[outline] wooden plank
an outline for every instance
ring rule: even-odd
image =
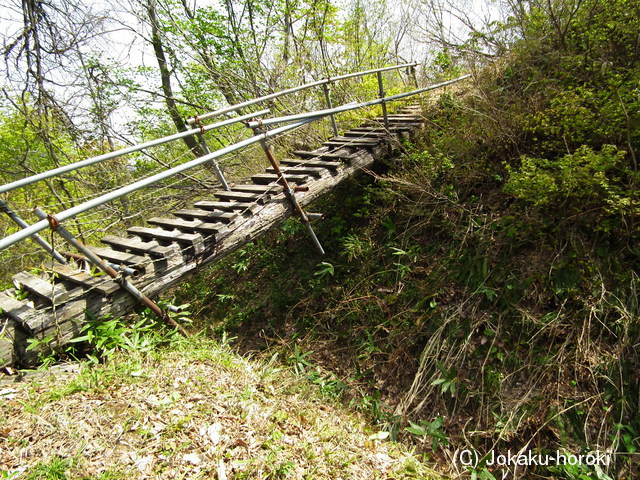
[[[235,202],[213,201],[200,201],[196,203],[195,202],[194,206],[201,209],[210,210],[219,210],[232,212],[237,211],[241,212],[246,210],[248,207],[246,203]]]
[[[105,275],[101,276],[94,276],[73,268],[67,265],[56,264],[49,262],[46,266],[46,268],[53,271],[57,276],[63,279],[74,283],[88,289],[93,289],[106,296],[111,294],[121,288],[118,284]]]
[[[352,158],[353,154],[347,153],[336,153],[322,152],[318,152],[299,150],[294,150],[293,154],[301,158],[308,159],[313,158],[329,160],[347,160]]]
[[[134,266],[143,270],[145,264],[151,263],[151,258],[127,252],[118,251],[108,247],[104,247],[88,246],[87,248],[103,259],[118,265]]]
[[[342,136],[334,136],[336,137],[332,137],[327,141],[334,142],[345,143],[349,143],[357,141],[364,143],[377,144],[381,142],[382,141],[378,138],[371,138],[369,139],[365,138],[357,140],[352,137]]]
[[[352,130],[344,132],[344,136],[346,137],[366,139],[390,139],[389,134],[384,131],[380,132],[371,131],[365,132],[360,131],[356,130]]]
[[[127,238],[109,235],[102,238],[101,241],[106,244],[117,248],[120,250],[125,250],[148,255],[155,257],[162,257],[164,258],[172,256],[178,253],[178,249],[174,246],[160,246],[156,241],[144,242],[137,238]]]
[[[349,141],[333,141],[329,140],[331,141],[326,141],[322,143],[325,146],[335,148],[373,148],[379,145],[379,141],[374,143],[357,140]]]
[[[64,303],[68,300],[69,295],[65,288],[54,283],[50,283],[39,277],[32,275],[27,272],[20,272],[12,277],[13,282],[17,287],[21,287],[33,293],[42,299],[53,305],[59,305]]]
[[[267,193],[272,195],[276,195],[283,192],[283,187],[280,185],[273,184],[275,185],[235,185],[232,187],[232,191],[245,192],[250,193],[263,194]]]
[[[168,229],[174,228],[181,231],[191,233],[204,233],[210,241],[215,241],[215,235],[226,227],[221,223],[214,223],[204,222],[200,220],[188,220],[173,218],[154,217],[147,220],[148,224],[162,227]]]
[[[278,174],[272,173],[264,173],[262,174],[257,174],[252,176],[251,179],[254,183],[262,185],[267,185],[276,182],[279,178]],[[306,175],[298,175],[285,170],[287,169],[282,169],[286,179],[289,183],[293,183],[299,185],[305,184],[310,181],[310,177]],[[274,170],[272,168],[270,170]]]
[[[287,175],[287,179],[294,178],[298,176],[308,176],[318,178],[320,178],[326,170],[325,168],[321,167],[310,167],[306,166],[301,166],[289,167],[283,166],[280,170]],[[275,170],[271,167],[266,169],[267,174],[275,174]],[[304,165],[298,160],[296,165]],[[303,183],[307,183],[308,180]]]
[[[308,167],[319,167],[332,170],[336,170],[343,166],[344,164],[340,162],[325,161],[319,160],[308,160],[304,161],[302,160],[288,159],[284,159],[280,161],[281,164],[286,165]]]
[[[364,126],[362,127],[358,127],[350,130],[352,131],[371,132],[382,132],[382,133],[386,132],[385,126]],[[415,128],[411,125],[403,124],[399,124],[393,125],[392,123],[389,127],[389,131],[393,133],[394,132],[405,132],[413,130]]]
[[[31,330],[29,323],[30,317],[34,315],[35,310],[33,307],[28,305],[26,301],[20,301],[10,295],[6,292],[0,292],[0,308],[2,311],[3,315],[19,323],[24,326],[29,330]]]
[[[27,341],[27,335],[18,322],[11,318],[3,318],[0,315],[0,365],[15,365],[19,363],[21,359],[17,351],[16,352],[18,346],[24,348]]]
[[[388,120],[390,124],[396,124],[400,123],[403,124],[418,125],[422,125],[422,120],[413,116],[409,117],[395,117],[389,116]],[[376,117],[374,121],[384,124],[384,117]]]
[[[220,222],[225,223],[229,223],[239,216],[237,213],[233,213],[198,209],[183,209],[173,212],[175,216],[189,220],[194,219],[202,219],[210,221],[210,223]]]
[[[128,233],[146,238],[150,238],[157,241],[179,243],[177,244],[193,247],[196,254],[201,252],[203,249],[203,237],[199,234],[184,233],[177,231],[170,231],[161,229],[135,226],[127,229]]]
[[[218,191],[213,193],[216,197],[222,200],[226,200],[238,202],[263,204],[270,200],[270,195],[262,195],[250,193],[243,192],[223,191]]]

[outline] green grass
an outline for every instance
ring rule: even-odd
[[[24,465],[27,479],[86,479],[136,478],[151,475],[167,478],[212,478],[224,471],[228,478],[389,478],[438,478],[432,470],[403,445],[369,439],[376,430],[365,418],[323,394],[316,384],[294,375],[274,358],[270,361],[244,358],[233,352],[229,346],[199,336],[189,339],[176,339],[173,344],[150,353],[116,352],[104,365],[85,362],[77,374],[59,377],[54,370],[40,373],[38,379],[19,386],[16,397],[4,402],[3,408],[9,419],[2,427],[6,435],[1,442],[0,464],[8,476]]]

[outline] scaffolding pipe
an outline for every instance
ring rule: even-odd
[[[470,73],[458,78],[412,91],[394,95],[379,99],[358,103],[352,102],[332,109],[322,110],[311,112],[267,119],[256,121],[250,121],[246,122],[247,127],[252,129],[261,126],[268,126],[283,123],[308,119],[315,119],[329,115],[358,109],[379,104],[383,102],[389,102],[416,95],[435,89],[450,85],[470,77]]]
[[[399,69],[409,67],[414,67],[419,64],[415,62],[400,65],[346,74],[334,77],[330,77],[303,85],[278,92],[224,108],[187,119],[187,124],[194,124],[198,122],[253,105],[257,103],[263,102],[317,86],[351,78],[375,73]]]
[[[379,97],[382,109],[384,123],[385,129],[388,133],[389,129],[389,123],[387,110],[386,103],[384,87],[381,72],[377,72],[377,76],[379,91]]]
[[[211,153],[146,178],[133,183],[129,185],[113,191],[56,214],[59,221],[64,221],[77,215],[129,194],[142,188],[153,184],[182,172],[246,147],[268,138],[290,131],[315,120],[321,117],[315,117],[304,120],[266,132],[260,135],[249,138]],[[0,251],[32,235],[48,228],[47,220],[42,220],[0,240]]]
[[[167,143],[185,137],[202,133],[206,131],[223,127],[235,123],[244,121],[256,116],[267,114],[271,110],[265,109],[260,111],[226,120],[200,128],[196,128],[129,147],[66,165],[0,186],[0,194],[4,193],[65,173],[98,163],[152,147]]]
[[[55,216],[47,215],[41,208],[37,207],[34,211],[37,216],[49,224],[50,228],[61,235],[67,242],[73,246],[90,260],[96,266],[106,273],[135,298],[146,305],[159,317],[182,333],[183,335],[188,336],[186,330],[176,322],[154,302],[147,297],[123,277],[118,275],[118,273],[115,269],[108,265],[97,255],[76,239],[70,232],[60,225],[59,221]]]
[[[379,104],[382,100],[389,101],[397,100],[449,85],[470,77],[470,73],[458,78],[420,89],[388,97],[358,104],[349,104],[329,110],[320,111],[304,114],[265,120],[258,122],[248,122],[247,126],[251,128],[260,127],[264,125],[294,121],[295,122],[244,140],[211,153],[133,183],[58,213],[57,217],[61,222],[91,209],[121,197],[182,172],[269,138],[291,131],[299,127],[317,120],[332,113],[336,113]],[[0,240],[0,251],[47,228],[48,224],[46,220],[40,221]]]
[[[333,109],[333,106],[331,98],[331,92],[330,83],[323,84],[323,88],[328,109],[330,110]],[[335,136],[338,136],[339,134],[334,114],[331,114],[330,117],[333,130]]]
[[[283,188],[285,194],[291,203],[296,213],[300,218],[309,234],[315,247],[321,255],[326,254],[318,239],[311,225],[308,217],[295,197],[295,193],[293,188],[289,184],[277,161],[273,155],[265,138],[262,138],[260,143],[275,173],[278,177],[277,183],[279,183]],[[254,135],[261,135],[265,132],[258,127],[254,129]]]
[[[55,260],[62,264],[67,264],[66,260],[60,253],[56,251],[52,245],[51,245],[38,234],[35,234],[30,237],[52,256]],[[27,228],[29,225],[16,213],[9,206],[6,202],[0,199],[0,211],[6,213],[16,224],[22,228]]]

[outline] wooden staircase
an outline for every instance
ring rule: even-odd
[[[136,274],[127,279],[150,298],[156,296],[169,287],[181,281],[184,276],[225,256],[271,229],[293,214],[290,202],[286,198],[271,167],[253,176],[245,184],[232,185],[230,191],[212,191],[210,199],[197,202],[190,208],[178,210],[167,216],[149,218],[146,225],[127,228],[128,237],[108,235],[101,239],[103,246],[90,247],[99,256],[115,264],[130,267]],[[37,363],[39,353],[61,347],[80,334],[88,313],[95,317],[107,315],[122,316],[136,307],[136,300],[108,276],[92,276],[81,262],[65,265],[49,262],[41,266],[41,273],[20,272],[12,277],[16,288],[0,292],[0,366],[13,365],[30,366]],[[399,140],[405,138],[422,125],[419,107],[411,106],[388,118],[389,130],[384,129],[382,117],[324,142],[322,147],[313,151],[294,151],[295,159],[284,159],[279,162],[289,183],[307,189],[296,194],[299,203],[304,206],[328,192],[341,182],[369,167],[377,160],[390,155],[399,145]],[[38,340],[38,348],[27,350],[30,338]]]

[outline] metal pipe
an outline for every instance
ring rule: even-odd
[[[354,101],[343,105],[339,107],[335,107],[331,109],[327,109],[304,113],[258,120],[251,120],[245,123],[246,127],[253,129],[257,127],[274,125],[281,123],[288,123],[293,121],[306,120],[317,120],[329,115],[359,108],[363,105]]]
[[[225,190],[230,191],[230,187],[217,161],[213,160],[211,162],[217,177],[220,182]],[[211,153],[206,142],[202,133],[201,132],[196,135],[202,147],[203,151],[205,155]]]
[[[262,138],[260,143],[275,173],[278,177],[277,181],[283,188],[285,194],[293,206],[295,211],[300,218],[312,239],[314,245],[321,255],[326,254],[318,239],[310,223],[309,219],[296,199],[294,191],[289,184],[280,168],[267,143],[266,139]],[[254,135],[260,135],[265,132],[258,127],[254,129]]]
[[[389,123],[387,110],[386,106],[385,93],[384,89],[382,76],[381,72],[377,72],[377,76],[379,91],[379,98],[381,101],[382,110],[383,114],[384,124],[386,130],[389,131]]]
[[[314,121],[331,113],[338,113],[377,104],[382,100],[379,99],[354,105],[349,104],[330,110],[315,112],[301,116],[297,115],[262,121],[262,125],[290,121],[295,117],[298,121],[244,140],[193,160],[141,180],[58,213],[57,216],[60,221],[66,220],[95,207],[119,198],[132,192],[190,169],[212,160],[241,149],[265,139],[282,134]],[[17,242],[46,229],[49,224],[43,220],[0,240],[0,252]],[[472,75],[468,74],[458,78],[420,89],[392,96],[386,98],[387,102],[396,100],[452,84],[470,77]],[[259,126],[261,122],[250,122],[246,124],[251,128]]]
[[[251,100],[227,107],[208,113],[187,119],[187,124],[193,124],[197,122],[227,113],[262,102],[290,94],[295,93],[299,91],[337,81],[355,77],[362,76],[374,73],[399,69],[418,65],[418,62],[400,65],[346,74],[340,76],[327,78],[267,95],[256,99]]]
[[[328,109],[333,109],[333,107],[330,92],[331,94],[331,90],[329,84],[330,83],[323,84],[323,88]],[[336,136],[338,136],[338,130],[334,114],[331,114],[330,117],[334,134]]]
[[[102,261],[107,265],[117,271],[121,272],[126,275],[136,278],[140,276],[142,272],[138,269],[133,269],[129,267],[118,265],[103,259]],[[71,252],[61,252],[62,255],[68,258],[80,261],[89,261],[88,258],[82,255]]]
[[[258,112],[244,115],[212,124],[202,128],[196,128],[136,145],[111,152],[105,154],[69,164],[0,186],[0,193],[5,193],[18,188],[24,187],[33,183],[78,169],[151,147],[156,146],[189,136],[207,131],[250,119],[255,116],[267,114],[271,110],[265,109]]]
[[[273,118],[256,121],[250,121],[246,123],[247,127],[252,128],[260,126],[267,126],[281,123],[285,123],[296,120],[309,119],[317,119],[332,114],[340,113],[380,104],[382,101],[389,102],[397,100],[449,85],[460,81],[470,77],[472,75],[468,74],[458,78],[423,88],[379,99],[358,103],[353,102],[328,110],[322,110],[318,111]]]
[[[117,271],[108,265],[97,255],[76,239],[70,232],[60,225],[59,220],[54,216],[46,214],[41,208],[37,207],[34,211],[37,216],[50,224],[50,228],[58,233],[68,242],[89,259],[95,265],[106,273],[133,296],[146,305],[159,317],[180,331],[183,335],[188,336],[188,334],[184,328],[178,324],[154,302],[144,295],[134,286],[124,278],[118,275]]]
[[[34,234],[31,238],[50,254],[52,255],[55,260],[62,264],[67,264],[66,259],[61,254],[56,251],[52,245],[51,245],[38,234]],[[8,215],[16,224],[22,228],[27,228],[29,225],[16,213],[12,210],[6,202],[0,199],[0,210]]]
[[[207,162],[259,142],[262,138],[266,139],[290,131],[315,120],[315,118],[303,120],[263,133],[260,137],[256,136],[252,137],[172,168],[133,183],[129,185],[100,196],[56,214],[59,221],[64,221],[86,211],[129,194],[142,188],[153,184],[182,172],[203,164]],[[0,240],[0,251],[32,235],[48,228],[47,220],[42,220],[20,231],[10,235]]]

